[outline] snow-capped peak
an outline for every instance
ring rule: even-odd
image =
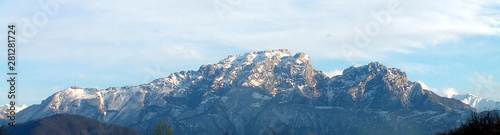
[[[291,52],[286,49],[278,49],[274,50],[260,51],[245,53],[246,54],[232,55],[229,56],[225,59],[221,60],[218,64],[224,68],[228,68],[232,67],[237,66],[249,65],[253,63],[257,63],[262,62],[268,59],[280,59],[283,57],[291,56],[292,54]]]
[[[455,95],[452,95],[452,98],[459,100],[466,104],[470,105],[470,106],[475,108],[479,111],[483,111],[493,109],[498,109],[500,106],[500,102],[494,101],[495,100],[484,99],[473,94],[459,94]]]
[[[97,89],[83,89],[79,87],[75,86],[72,86],[64,90],[60,91],[59,96],[60,97],[70,98],[77,99],[88,99],[95,98],[98,91]]]
[[[209,75],[215,74],[213,85],[210,87],[215,88],[226,87],[224,86],[233,85],[233,82],[237,82],[237,85],[256,87],[262,88],[265,84],[274,86],[273,82],[265,81],[268,80],[274,80],[275,76],[275,70],[285,71],[288,70],[292,76],[299,74],[303,75],[308,74],[314,74],[311,64],[309,56],[303,53],[298,53],[294,55],[286,49],[277,49],[275,50],[258,51],[237,55],[231,55],[216,64],[203,66],[199,69],[203,73],[209,73]],[[274,91],[272,87],[268,91]],[[278,76],[283,75],[280,72]],[[220,73],[215,73],[217,70]],[[284,78],[291,78],[288,76]],[[281,76],[276,78],[282,78]],[[308,72],[301,72],[306,71]]]

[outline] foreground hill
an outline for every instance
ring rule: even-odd
[[[106,123],[100,122],[96,120],[87,118],[83,116],[75,115],[63,114],[59,114],[50,117],[31,121],[17,125],[14,127],[10,127],[7,129],[7,133],[15,135],[77,135],[82,134],[105,135],[140,135],[140,133],[132,129],[124,127]]]
[[[235,134],[267,134],[273,132],[295,134],[315,133],[320,134],[431,134],[453,128],[461,124],[471,111],[475,113],[475,109],[457,100],[438,96],[433,92],[423,89],[420,83],[409,81],[405,73],[399,69],[387,67],[376,62],[357,67],[350,67],[344,70],[342,75],[331,77],[326,76],[322,71],[314,70],[308,55],[301,53],[293,54],[286,49],[245,53],[238,55],[232,55],[215,64],[204,65],[195,71],[184,71],[173,73],[165,78],[160,78],[148,83],[136,86],[114,87],[101,90],[90,88],[71,87],[56,93],[44,100],[41,104],[31,106],[20,112],[18,116],[18,121],[26,121],[45,117],[61,113],[77,114],[107,122],[133,128],[142,132],[150,131],[156,123],[168,119],[172,122],[175,133],[184,134],[220,134],[224,132]]]

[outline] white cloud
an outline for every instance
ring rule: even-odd
[[[494,80],[494,76],[491,74],[483,74],[475,73],[475,75],[474,76],[469,78],[469,81],[473,83],[475,86],[474,90],[475,94],[476,95],[477,95],[484,98],[489,99],[499,100],[500,98],[500,97],[497,96],[500,95],[500,82]]]
[[[372,14],[384,11],[392,0],[360,1],[333,1],[325,0],[302,2],[293,0],[287,1],[245,0],[226,13],[222,21],[213,6],[214,0],[202,1],[189,0],[177,1],[152,1],[112,0],[104,2],[95,0],[77,1],[73,0],[59,7],[59,12],[53,16],[49,16],[47,24],[36,28],[38,33],[26,43],[19,47],[21,58],[25,63],[35,63],[43,66],[34,70],[47,70],[46,74],[58,74],[59,68],[80,67],[84,70],[95,71],[95,74],[101,74],[119,69],[125,71],[138,72],[145,67],[158,65],[169,68],[164,72],[177,71],[188,65],[195,65],[192,68],[202,64],[214,63],[230,54],[236,54],[240,52],[266,49],[287,48],[294,52],[304,52],[316,59],[338,59],[351,62],[360,60],[367,61],[377,61],[384,60],[393,54],[406,54],[417,53],[431,47],[450,42],[460,42],[465,36],[500,36],[500,23],[499,10],[500,2],[496,0],[466,0],[462,1],[446,0],[400,1],[401,12],[391,15],[391,22],[380,28],[379,33],[370,37],[368,44],[356,46],[354,41],[359,34],[356,29],[363,30],[378,19]],[[22,35],[23,18],[31,20],[37,12],[44,12],[36,2],[6,1],[0,8],[1,23],[17,22]],[[422,73],[436,73],[429,65],[403,67],[404,70]],[[45,65],[66,65],[49,70]],[[88,79],[99,75],[85,74]],[[335,70],[330,75],[339,74]],[[42,78],[54,78],[46,76],[38,76]],[[132,79],[134,73],[129,73]],[[76,70],[71,72],[82,72]]]
[[[445,88],[443,91],[444,96],[443,94],[443,96],[450,98],[452,98],[453,94],[454,95],[460,94],[455,90],[457,89],[451,88]]]
[[[342,75],[343,71],[341,70],[339,70],[335,69],[335,70],[325,73],[327,76],[332,77],[339,75]]]
[[[437,73],[436,67],[437,69],[438,67],[434,65],[423,64],[419,63],[404,63],[402,64],[401,65],[401,69],[408,72],[412,72],[420,74]]]
[[[57,92],[63,89],[59,86],[56,85],[52,87],[51,92]]]
[[[428,85],[423,82],[419,80],[417,82],[421,84],[422,88],[428,90],[432,91],[437,94],[441,96],[450,98],[454,95],[455,95],[459,94],[455,88],[444,88],[441,90],[437,90],[439,89],[429,87]]]
[[[188,46],[170,46],[166,47],[162,47],[165,53],[171,57],[181,59],[187,59],[189,60],[196,59],[198,60],[203,59],[202,52],[199,52],[202,50]]]
[[[462,94],[473,94],[486,99],[499,100],[498,94],[500,94],[500,82],[496,82],[492,81],[493,77],[492,75],[488,75],[484,76],[482,75],[476,74],[475,77],[470,77],[470,81],[476,84],[476,88],[475,88],[474,92],[466,93],[459,92],[458,90],[454,88],[446,87],[441,90],[436,89],[436,88],[429,87],[428,85],[423,82],[419,80],[417,82],[421,84],[422,88],[425,89],[432,91],[437,94],[444,97],[451,98],[455,95]]]
[[[139,3],[135,1],[109,1],[105,2],[97,1],[73,1],[61,6],[57,16],[49,18],[49,23],[44,27],[39,28],[38,36],[30,41],[34,49],[46,47],[46,44],[56,44],[55,47],[71,44],[97,44],[101,47],[89,46],[93,48],[101,48],[110,53],[131,52],[146,50],[151,51],[159,47],[174,48],[180,44],[187,43],[194,48],[210,46],[227,46],[247,50],[256,50],[280,48],[287,48],[307,53],[316,58],[326,58],[358,60],[379,60],[387,57],[386,53],[390,52],[403,53],[413,53],[429,46],[442,43],[459,41],[463,36],[476,35],[500,35],[498,9],[490,8],[500,4],[496,0],[475,1],[455,1],[451,0],[439,1],[426,0],[417,2],[411,1],[399,1],[401,12],[391,15],[391,21],[385,26],[380,26],[380,33],[371,37],[368,45],[358,47],[354,43],[358,28],[366,32],[365,27],[378,19],[372,14],[387,10],[387,5],[395,0],[357,1],[319,1],[304,3],[293,1],[269,1],[259,0],[242,2],[226,13],[224,19],[220,19],[213,5],[213,1],[146,1]],[[33,9],[18,14],[24,17],[30,19],[37,10]],[[127,60],[133,57],[144,60],[150,59],[147,55],[143,57],[139,56],[121,57],[118,60]],[[95,57],[105,57],[108,53],[97,53]],[[42,55],[38,53],[24,57],[33,58]],[[61,55],[45,52],[45,55],[55,55],[56,59]],[[75,51],[78,47],[71,45],[68,49]],[[190,55],[180,55],[177,57],[193,57]],[[347,48],[342,43],[350,44]],[[207,55],[215,54],[208,51]],[[117,47],[123,48],[115,51]],[[205,50],[196,50],[200,52]],[[82,54],[86,56],[91,54]]]
[[[423,89],[431,90],[425,83],[420,80],[416,81],[421,84],[419,85],[421,85]]]
[[[79,79],[85,78],[85,75],[83,73],[79,73],[77,76],[77,78],[81,78]]]
[[[437,94],[441,95],[441,92],[438,92],[440,91],[434,88],[431,88],[426,84],[420,80],[416,81],[421,84],[422,88],[428,90],[432,91]]]

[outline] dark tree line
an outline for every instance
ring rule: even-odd
[[[153,135],[173,135],[173,130],[171,126],[169,121],[167,120],[162,122],[161,122],[156,125],[153,131]]]
[[[463,124],[459,127],[442,133],[438,133],[438,135],[500,135],[500,117],[499,110],[492,110],[494,111],[490,111],[479,113],[480,114],[475,113],[471,114],[471,115],[464,124]]]

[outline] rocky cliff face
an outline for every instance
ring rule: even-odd
[[[466,105],[460,103],[455,100],[451,100],[441,97],[430,91],[423,89],[419,83],[409,81],[405,73],[399,69],[393,68],[388,68],[376,62],[360,67],[351,67],[343,71],[342,76],[336,76],[330,79],[328,90],[325,93],[330,105],[336,106],[349,107],[355,106],[357,108],[391,110],[410,109],[425,111],[425,110],[440,111],[446,111],[458,109],[461,110],[471,110],[472,108]]]
[[[220,134],[222,131],[235,134],[265,134],[273,132],[297,134],[315,133],[322,134],[366,134],[370,133],[391,134],[430,134],[435,132],[449,129],[460,124],[460,120],[466,117],[468,113],[475,110],[457,100],[441,97],[421,87],[418,83],[409,81],[404,72],[398,69],[386,67],[376,62],[364,66],[347,68],[342,75],[329,78],[322,72],[313,69],[309,56],[303,53],[293,54],[286,49],[262,51],[230,56],[216,64],[206,65],[201,66],[198,71],[184,71],[173,73],[165,78],[160,78],[149,83],[136,86],[114,87],[102,90],[73,87],[58,92],[46,99],[39,105],[30,106],[19,113],[18,118],[21,122],[45,117],[61,113],[78,114],[103,121],[133,128],[141,132],[149,131],[157,123],[168,118],[175,127],[176,133],[191,134]]]

